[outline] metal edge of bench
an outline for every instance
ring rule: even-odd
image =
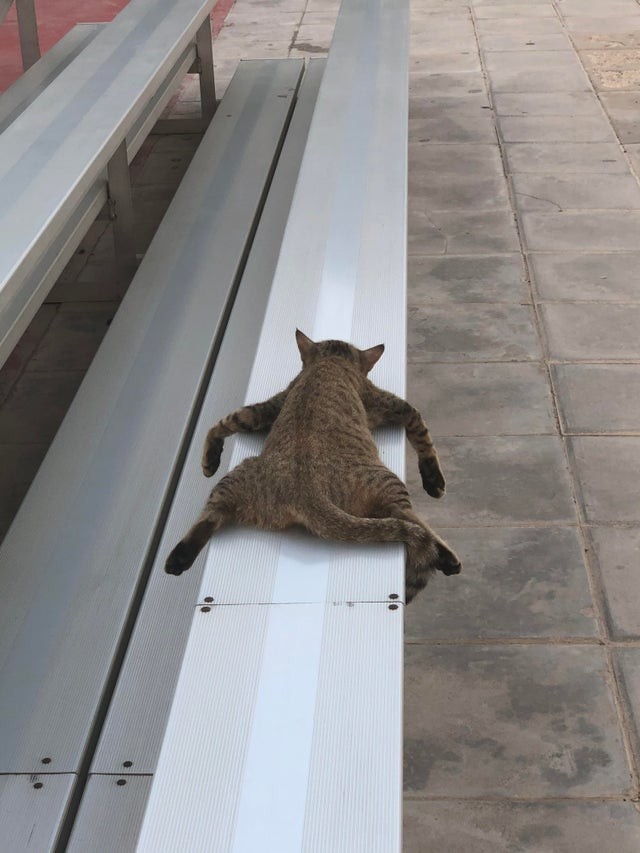
[[[78,23],[56,43],[38,62],[25,72],[6,90],[0,94],[0,134],[4,131],[8,125],[34,101],[38,96],[96,36],[105,25],[104,23]]]
[[[45,768],[54,775],[81,771],[113,670],[135,604],[143,569],[167,491],[174,484],[175,466],[207,373],[207,360],[215,354],[245,256],[290,115],[303,64],[301,60],[271,60],[242,64],[228,91],[228,109],[212,124],[87,375],[0,550],[3,595],[0,604],[3,638],[0,728],[3,762],[0,773],[41,774],[43,756],[52,758]]]
[[[201,444],[211,423],[243,402],[283,233],[325,60],[317,58],[309,63],[243,276],[167,520],[136,624],[107,715],[68,848],[68,853],[109,853],[113,850],[132,853],[135,847],[152,778],[158,756],[190,624],[194,598],[199,587],[204,560],[195,565],[180,585],[162,571],[165,554],[200,510],[212,485],[200,473]],[[230,454],[226,453],[216,479],[224,475]],[[117,778],[127,781],[117,787]]]
[[[84,51],[51,82],[35,103],[30,104],[0,137],[0,185],[5,196],[13,201],[8,209],[0,212],[6,261],[0,275],[0,309],[2,313],[56,238],[57,232],[98,180],[121,142],[132,132],[138,119],[171,70],[194,41],[198,29],[209,13],[213,0],[158,0],[152,9],[140,3],[127,5],[93,40],[91,55]],[[55,122],[61,120],[61,109],[66,110],[65,127],[75,128],[76,138],[63,144]],[[32,145],[34,134],[46,127],[49,150]],[[109,104],[114,115],[110,132],[105,136],[101,130]],[[33,222],[33,233],[23,238],[15,228],[25,221]],[[49,186],[44,186],[38,178],[46,162]],[[146,41],[140,35],[145,25],[150,33]],[[143,42],[150,50],[139,50]]]
[[[183,662],[138,844],[139,853],[204,849],[213,837],[218,851],[391,853],[400,849],[402,804],[402,736],[403,550],[399,545],[379,549],[388,592],[400,595],[397,603],[364,588],[373,553],[305,537],[256,535],[248,557],[247,531],[229,530],[212,538]],[[281,389],[300,367],[292,332],[296,324],[314,338],[346,338],[363,347],[384,341],[388,348],[372,374],[373,381],[404,397],[406,329],[406,234],[408,71],[408,3],[404,0],[344,0],[339,14],[266,313],[247,401],[262,400]],[[404,472],[404,434],[398,428],[375,435],[383,460],[401,477]],[[260,448],[254,437],[237,439],[231,465]],[[254,595],[265,574],[273,576],[264,599]],[[235,600],[221,583],[235,583]],[[214,599],[209,608],[200,608],[206,596]],[[348,597],[349,584],[360,596]]]
[[[5,293],[0,322],[0,366],[9,355],[26,329],[44,300],[108,198],[106,170],[101,178],[90,188],[61,228],[60,232],[31,272],[12,293]],[[195,45],[188,45],[172,68],[160,87],[135,122],[127,138],[127,155],[130,163],[134,158],[159,116],[191,66],[196,55]]]

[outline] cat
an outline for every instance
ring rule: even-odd
[[[452,576],[462,570],[456,554],[414,514],[405,484],[381,462],[370,431],[375,427],[391,424],[402,425],[417,456],[424,489],[435,499],[444,495],[445,482],[429,432],[419,412],[404,400],[375,386],[366,376],[384,352],[383,343],[363,351],[338,339],[315,342],[296,329],[296,339],[303,367],[287,388],[266,401],[236,410],[214,425],[207,434],[202,461],[204,476],[211,477],[219,466],[225,438],[235,433],[270,430],[260,456],[248,458],[217,482],[198,521],[167,557],[165,571],[176,576],[188,569],[213,534],[223,526],[235,522],[274,531],[300,525],[321,538],[347,542],[404,542],[406,547],[406,603],[423,589],[435,569]]]

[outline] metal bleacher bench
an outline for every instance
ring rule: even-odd
[[[196,517],[212,485],[199,471],[202,442],[210,424],[245,402],[264,399],[283,387],[299,369],[294,333],[296,325],[314,338],[337,337],[365,346],[384,341],[388,347],[372,379],[404,395],[408,19],[407,0],[343,0],[329,57],[306,65],[291,59],[241,64],[0,551],[0,775],[0,803],[0,834],[15,850],[124,851],[232,851],[236,853],[399,853],[401,835],[403,552],[400,546],[347,546],[322,542],[298,532],[279,535],[234,528],[215,538],[188,573],[177,579],[162,570],[168,552]],[[404,436],[392,428],[377,436],[383,460],[401,476],[404,471]],[[261,446],[259,435],[229,441],[217,477]]]
[[[128,166],[187,72],[195,67],[200,71],[203,127],[216,110],[209,12],[215,0],[132,0],[110,24],[77,26],[0,97],[0,346],[0,367],[5,361],[98,213],[108,203],[113,222],[121,276],[129,281],[136,265],[132,204]]]

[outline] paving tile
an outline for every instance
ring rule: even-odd
[[[474,94],[461,97],[449,97],[431,98],[411,97],[409,105],[409,134],[412,141],[427,142],[483,142],[496,144],[497,140],[491,111],[485,94]]]
[[[580,434],[603,433],[640,433],[640,366],[624,364],[553,364],[552,369],[564,430],[568,433]]]
[[[48,449],[48,444],[2,444],[0,448],[0,542],[3,539]]]
[[[600,251],[604,252],[632,250],[636,250],[639,244],[638,237],[640,233],[640,213],[636,211],[576,211],[551,213],[526,212],[522,214],[521,220],[528,249],[534,251]]]
[[[448,361],[452,362],[481,361],[515,361],[538,360],[541,356],[532,309],[524,305],[497,304],[493,305],[463,303],[447,305],[412,303],[408,312],[408,361],[413,362]]]
[[[523,35],[517,32],[489,35],[480,35],[479,40],[481,46],[485,52],[498,51],[520,51],[525,50],[529,52],[559,50],[570,50],[572,46],[567,36],[562,33],[555,33],[531,35]]]
[[[441,257],[408,255],[408,287],[410,304],[418,299],[422,302],[511,302],[523,303],[530,301],[529,289],[525,280],[521,257],[517,254],[489,256],[451,256]]]
[[[410,195],[422,198],[429,210],[454,210],[459,209],[476,210],[505,208],[509,202],[498,145],[449,145],[413,143],[409,145],[409,178],[408,183]]]
[[[619,49],[610,49],[588,50],[581,51],[580,58],[588,70],[592,68],[603,70],[627,70],[627,69],[640,66],[640,50],[637,48],[623,48]]]
[[[431,580],[425,593],[417,597],[405,611],[405,637],[406,641],[502,638],[557,637],[591,637],[597,639],[599,635],[582,554],[582,546],[576,531],[568,528],[438,528],[438,532],[454,549],[462,561],[463,571],[459,578],[448,578],[438,574]]]
[[[576,519],[564,454],[560,439],[553,436],[508,437],[438,437],[437,448],[447,485],[447,494],[442,500],[434,501],[423,491],[416,465],[409,465],[407,481],[416,511],[438,530],[442,527],[491,526],[517,526],[522,523],[543,522],[575,523]]]
[[[569,801],[540,803],[532,802],[424,801],[406,800],[404,806],[403,853],[432,853],[437,850],[453,853],[543,853],[600,853],[607,850],[619,853],[636,853],[640,846],[640,814],[632,802]]]
[[[630,731],[636,762],[640,764],[640,648],[628,648],[615,650],[616,668],[619,674],[626,700],[627,708],[631,722]]]
[[[562,26],[558,18],[524,18],[516,16],[509,18],[482,19],[477,22],[478,31],[481,36],[488,35],[508,34],[513,33],[523,36],[528,40],[542,34],[563,34]]]
[[[618,136],[623,143],[640,143],[640,92],[609,92],[601,94],[601,100],[610,118]]]
[[[564,175],[568,173],[614,173],[629,174],[628,166],[617,142],[596,142],[592,143],[576,142],[545,142],[527,143],[506,143],[505,150],[509,170],[513,173],[543,173],[548,174],[559,173]]]
[[[619,796],[628,793],[630,782],[614,704],[607,685],[607,669],[604,651],[597,647],[532,645],[520,646],[431,646],[407,645],[405,661],[405,793],[416,795],[467,797]]]
[[[640,529],[592,527],[590,532],[595,554],[595,561],[605,596],[605,614],[611,635],[615,640],[640,639]]]
[[[408,246],[410,251],[426,254],[485,254],[489,255],[518,251],[520,247],[511,209],[477,212],[465,212],[429,211],[423,199],[410,198],[408,208]]]
[[[568,440],[586,518],[589,523],[625,522],[640,523],[640,504],[638,486],[640,479],[640,437],[590,436],[572,437]]]
[[[490,76],[506,71],[515,72],[536,72],[551,68],[562,69],[563,73],[567,70],[581,69],[580,61],[569,44],[566,50],[543,51],[541,50],[531,51],[525,49],[520,51],[488,52],[485,58],[485,64]]]
[[[87,370],[100,344],[117,309],[117,304],[111,303],[69,303],[62,306],[55,316],[28,365],[28,371],[64,371]]]
[[[579,51],[597,48],[607,49],[626,48],[630,48],[640,46],[640,32],[637,28],[631,29],[625,32],[619,28],[613,31],[602,33],[591,32],[579,33],[572,33],[572,41]]]
[[[549,4],[480,4],[475,7],[475,12],[478,19],[493,19],[521,17],[524,23],[531,18],[556,18],[556,14],[554,8]]]
[[[408,365],[408,398],[423,413],[434,436],[456,435],[504,435],[555,434],[557,431],[546,373],[541,365],[520,363],[462,364],[425,364],[413,362]]]
[[[431,73],[427,71],[412,71],[409,76],[409,89],[410,99],[417,97],[425,98],[456,97],[463,97],[481,94],[486,99],[484,78],[482,74],[471,71],[467,72]]]
[[[551,358],[572,361],[627,360],[640,358],[640,304],[613,304],[595,302],[574,304],[558,303],[544,303],[541,307]]]
[[[58,278],[57,284],[71,283],[75,281],[83,269],[88,259],[109,226],[108,220],[102,218],[93,222],[71,258]],[[51,294],[44,301],[53,301]]]
[[[503,115],[524,116],[528,115],[547,116],[591,116],[602,117],[602,109],[595,94],[590,91],[567,92],[495,93],[493,98],[496,114]]]
[[[548,93],[559,92],[564,93],[568,90],[579,91],[590,91],[590,87],[588,77],[580,67],[559,70],[555,68],[543,69],[535,71],[529,70],[520,71],[501,68],[490,73],[490,86],[493,92],[528,93]]]
[[[480,72],[481,67],[476,47],[472,42],[466,48],[457,44],[449,50],[431,46],[416,35],[411,41],[410,62],[410,72],[419,71],[433,74],[444,72]]]
[[[29,361],[56,314],[57,307],[53,305],[42,305],[5,362],[0,368],[0,406],[19,378]]]
[[[72,400],[85,372],[67,372],[35,373],[27,371],[21,377],[2,407],[0,421],[0,444],[50,444]]]
[[[167,184],[177,187],[187,170],[193,155],[194,151],[158,150],[154,149],[148,157],[136,181],[137,185],[158,185]]]
[[[637,15],[597,17],[571,16],[565,16],[564,21],[565,25],[571,34],[575,33],[592,34],[598,33],[605,34],[631,32],[640,28],[640,8]]]
[[[587,183],[582,174],[559,175],[513,174],[514,195],[517,208],[522,212],[560,212],[573,209],[640,209],[640,186],[632,175],[608,175],[596,174],[590,175]]]
[[[632,301],[638,298],[637,271],[640,267],[640,252],[586,253],[576,254],[528,254],[529,262],[536,288],[542,299],[553,300],[569,300]]]
[[[589,68],[589,75],[594,88],[597,92],[604,93],[615,91],[637,91],[640,86],[640,69],[616,70],[604,70]]]
[[[563,17],[583,16],[600,17],[603,10],[606,10],[606,17],[623,16],[632,15],[638,11],[638,6],[635,0],[607,0],[603,4],[602,0],[563,0],[558,6]]]
[[[604,115],[598,116],[504,116],[500,118],[499,123],[501,135],[505,142],[606,142],[615,140],[615,135],[609,123]]]

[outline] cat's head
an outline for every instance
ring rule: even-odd
[[[355,365],[366,375],[373,367],[382,355],[384,351],[384,343],[365,350],[361,350],[346,342],[337,340],[331,340],[315,342],[296,328],[296,339],[304,367],[309,366],[320,359],[329,357],[336,358],[342,358]]]

